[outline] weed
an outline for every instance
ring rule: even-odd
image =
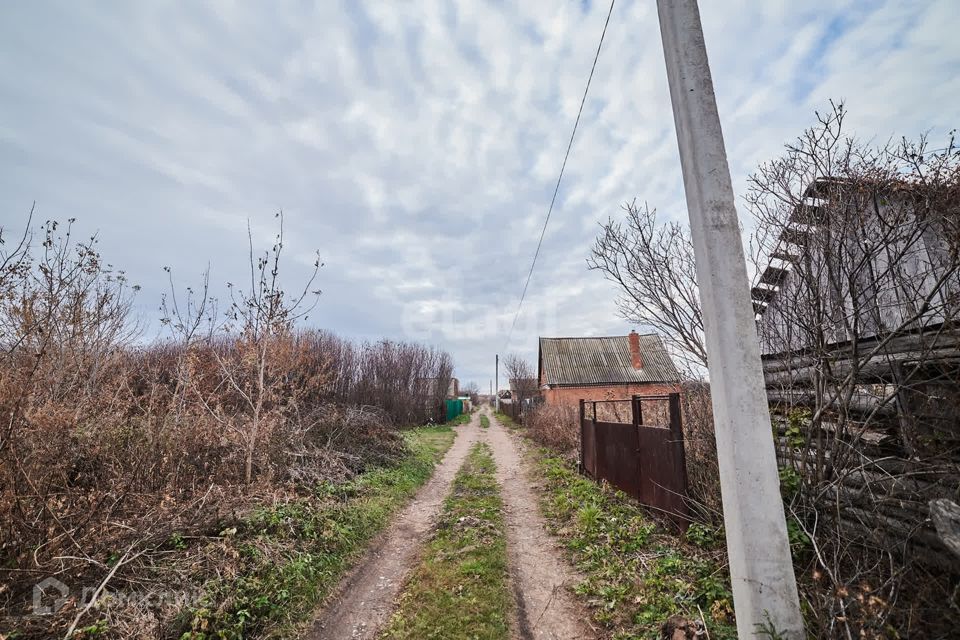
[[[410,452],[404,460],[395,466],[374,469],[339,487],[330,483],[319,485],[310,497],[258,509],[248,516],[225,542],[237,554],[240,570],[232,580],[214,579],[204,584],[202,602],[185,616],[186,628],[179,631],[183,640],[238,640],[251,637],[285,637],[329,593],[345,570],[361,555],[366,543],[388,523],[391,516],[430,477],[434,466],[452,442],[454,433],[447,427],[426,427],[407,432],[405,436]]]
[[[498,411],[495,415],[498,421],[504,426],[508,428],[512,429],[516,428],[520,426],[513,418],[506,414]]]
[[[756,624],[756,635],[765,637],[771,640],[786,640],[786,636],[777,628],[771,619],[769,613],[765,611],[765,622]]]
[[[593,531],[597,529],[599,519],[601,516],[601,510],[594,504],[589,504],[580,508],[577,515],[577,518],[581,527],[586,531]]]
[[[788,422],[785,435],[791,447],[799,447],[804,446],[806,440],[806,435],[810,427],[811,417],[811,413],[809,409],[794,409],[788,413]]]
[[[801,475],[792,467],[780,467],[778,471],[780,482],[780,488],[782,496],[788,501],[794,497],[800,489],[801,485]]]
[[[106,633],[109,629],[107,621],[102,619],[97,621],[93,624],[88,626],[76,629],[71,636],[71,639],[79,640],[85,638],[92,638],[100,636]]]
[[[184,538],[182,533],[178,532],[174,532],[170,537],[168,542],[171,547],[177,550],[184,550],[187,546]]]
[[[445,425],[450,427],[462,425],[470,423],[471,417],[471,413],[462,413],[454,418],[446,422]]]
[[[809,548],[811,545],[811,541],[809,537],[805,532],[799,522],[793,517],[788,517],[786,523],[789,543],[791,547],[795,551]]]
[[[715,547],[723,538],[722,531],[708,525],[696,522],[689,525],[685,533],[686,540],[699,547],[707,549]]]
[[[579,475],[572,461],[540,448],[537,452],[538,468],[547,489],[540,503],[549,526],[562,540],[585,579],[574,590],[591,608],[594,621],[613,638],[638,638],[659,637],[660,627],[671,616],[678,615],[691,619],[703,617],[712,639],[736,638],[729,581],[723,568],[722,531],[705,526],[691,526],[686,535],[687,545],[670,530],[662,527],[632,499],[606,485],[597,484]]]

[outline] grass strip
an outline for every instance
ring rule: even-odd
[[[516,428],[520,426],[512,417],[505,413],[497,411],[495,413],[496,417],[501,424],[506,427],[512,429]]]
[[[456,417],[449,421],[443,424],[447,426],[456,426],[466,424],[470,422],[471,418],[471,413],[461,413]]]
[[[489,419],[487,415],[484,414],[480,416],[480,424],[482,428],[489,428],[490,424],[490,423]]]
[[[345,483],[318,486],[313,496],[258,509],[235,530],[225,533],[220,552],[236,558],[231,577],[212,580],[203,585],[204,595],[199,606],[184,612],[181,617],[182,628],[178,632],[183,640],[194,640],[289,637],[298,626],[330,592],[347,569],[361,557],[368,542],[389,523],[391,517],[431,476],[435,466],[453,442],[455,433],[448,426],[432,426],[405,432],[410,454],[398,465],[370,470]]]
[[[572,461],[540,447],[535,451],[538,472],[545,488],[540,505],[552,531],[561,538],[584,579],[575,590],[591,609],[593,618],[612,638],[660,638],[660,626],[673,615],[693,621],[703,619],[712,640],[736,638],[729,581],[724,562],[723,533],[698,524],[691,525],[683,537],[661,526],[634,500],[606,484],[600,485],[580,475]]]
[[[489,446],[483,443],[475,444],[454,481],[451,493],[447,499],[434,537],[428,545],[423,562],[413,575],[399,601],[399,607],[380,638],[421,640],[428,638],[486,640],[509,638],[509,614],[512,602],[508,586],[508,566],[501,498],[495,478],[495,467]]]

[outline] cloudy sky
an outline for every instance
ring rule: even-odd
[[[515,351],[535,359],[537,336],[626,334],[630,327],[614,315],[614,289],[583,263],[600,222],[636,196],[675,218],[686,213],[654,0],[617,1],[567,172],[523,311],[510,345],[505,343],[608,7],[606,1],[423,2],[169,2],[104,0],[97,2],[0,2],[0,226],[20,227],[35,200],[38,220],[75,218],[83,235],[97,233],[104,256],[142,286],[137,306],[155,336],[157,311],[168,265],[182,285],[195,284],[209,262],[213,282],[241,281],[246,257],[246,224],[250,220],[258,247],[267,248],[275,231],[274,212],[285,211],[288,259],[285,275],[291,287],[305,276],[317,249],[326,263],[320,278],[323,298],[309,322],[357,339],[417,339],[444,346],[454,355],[460,380],[489,384],[495,352]],[[937,143],[960,121],[960,43],[954,1],[702,1],[701,10],[737,196],[751,170],[802,131],[830,98],[846,100],[851,132],[878,141],[928,132]]]

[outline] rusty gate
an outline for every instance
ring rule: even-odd
[[[688,507],[686,502],[687,482],[679,393],[657,396],[634,396],[628,401],[580,401],[581,471],[595,480],[606,480],[643,504],[665,512],[683,528],[687,524]],[[629,424],[614,403],[621,405],[629,404]],[[645,408],[647,417],[644,421]]]

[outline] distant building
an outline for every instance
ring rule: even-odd
[[[539,383],[537,378],[509,378],[509,386],[511,397],[527,399],[538,395],[539,391]]]
[[[546,404],[577,406],[580,399],[591,400],[627,399],[634,395],[661,395],[679,391],[680,375],[657,334],[642,335],[632,332],[626,336],[567,338],[539,338],[538,375],[541,393]]]
[[[437,388],[438,385],[442,384],[442,379],[438,378],[420,378],[418,381],[424,393],[432,395]],[[459,397],[459,382],[457,378],[450,378],[445,394],[445,398],[450,399],[455,399]]]

